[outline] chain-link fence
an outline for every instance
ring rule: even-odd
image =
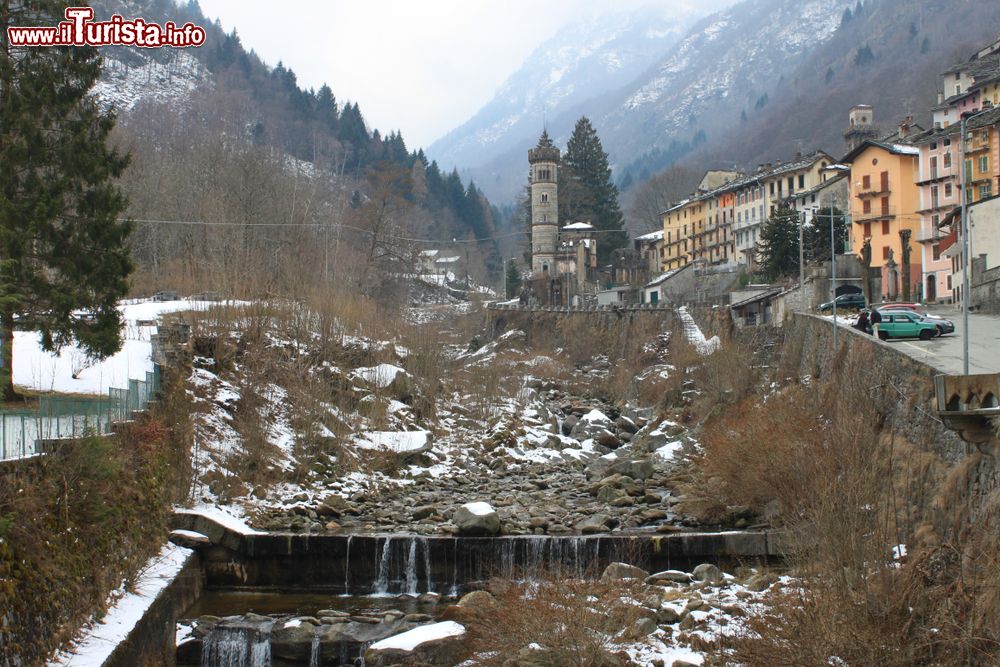
[[[18,459],[45,453],[47,441],[110,433],[113,424],[128,420],[133,412],[145,409],[160,390],[160,367],[154,363],[154,371],[145,373],[145,380],[130,379],[127,388],[110,388],[107,396],[86,397],[54,395],[41,395],[35,407],[0,412],[0,460]]]

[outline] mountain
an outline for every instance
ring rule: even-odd
[[[596,97],[628,84],[664,56],[694,22],[709,11],[733,0],[711,0],[702,3],[676,2],[669,9],[646,7],[634,11],[599,15],[581,19],[564,28],[533,51],[520,68],[503,83],[492,99],[469,120],[431,145],[426,152],[446,168],[455,166],[473,175],[487,193],[509,190],[507,183],[497,189],[498,180],[481,167],[510,152],[522,153],[535,142],[546,119],[551,122],[550,131],[567,110],[587,105]],[[571,124],[558,130],[568,135]],[[522,164],[517,174],[524,175]]]
[[[821,148],[837,155],[843,144],[841,135],[850,106],[861,102],[874,105],[877,118],[890,125],[909,113],[926,125],[939,81],[936,74],[994,36],[1000,23],[1000,3],[989,0],[744,0],[697,21],[665,54],[626,83],[601,89],[590,87],[590,98],[559,105],[547,115],[548,133],[563,146],[576,119],[586,114],[597,129],[623,190],[671,164],[681,162],[702,168],[743,167],[789,157],[797,151]],[[517,197],[524,185],[525,153],[541,129],[536,115],[531,133],[493,126],[491,146],[508,148],[504,153],[481,149],[487,158],[458,162],[459,169],[474,177],[492,199],[507,202]],[[483,126],[470,121],[434,146],[450,148],[441,159],[459,154],[449,147],[472,142]],[[531,68],[543,68],[547,48],[541,47]],[[589,60],[600,61],[603,46],[588,55]]]

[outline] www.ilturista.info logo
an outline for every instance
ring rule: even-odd
[[[16,47],[65,46],[133,46],[145,48],[174,47],[198,47],[204,44],[206,37],[205,29],[190,22],[178,27],[173,21],[162,25],[146,21],[140,18],[128,20],[119,15],[113,15],[109,21],[93,21],[94,10],[89,7],[69,7],[65,9],[65,20],[54,27],[7,27],[7,34],[10,45]]]

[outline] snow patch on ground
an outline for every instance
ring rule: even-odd
[[[411,651],[418,646],[426,642],[464,635],[465,627],[456,622],[452,621],[445,621],[415,628],[406,632],[379,641],[369,646],[373,651],[391,649],[406,651]]]
[[[397,366],[390,364],[385,363],[372,367],[363,367],[352,370],[352,375],[361,379],[367,383],[380,389],[388,387],[396,378],[400,374],[406,375],[405,370]]]
[[[682,322],[685,337],[696,349],[703,356],[707,356],[719,350],[721,346],[721,342],[718,336],[714,336],[708,340],[706,338],[692,317],[687,311],[686,306],[681,306],[677,310]]]
[[[129,379],[145,380],[146,373],[153,371],[151,337],[157,327],[148,325],[164,314],[189,310],[202,311],[219,304],[214,302],[178,300],[161,302],[148,301],[123,303],[119,308],[124,319],[123,346],[119,352],[101,361],[93,361],[76,345],[65,346],[57,353],[42,350],[40,333],[32,331],[15,331],[14,348],[14,384],[33,391],[96,395],[106,395],[110,387],[127,388]]]
[[[387,449],[398,453],[415,451],[425,447],[430,436],[430,432],[425,430],[419,431],[378,431],[368,432],[358,436],[354,441],[354,446],[363,449]]]

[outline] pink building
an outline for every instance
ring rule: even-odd
[[[960,183],[959,128],[957,124],[947,128],[935,129],[924,133],[915,140],[919,153],[917,182],[919,197],[917,214],[920,218],[919,230],[915,239],[920,247],[923,271],[921,287],[923,302],[951,302],[952,292],[952,275],[950,259],[943,255],[943,235],[938,225],[961,201]]]

